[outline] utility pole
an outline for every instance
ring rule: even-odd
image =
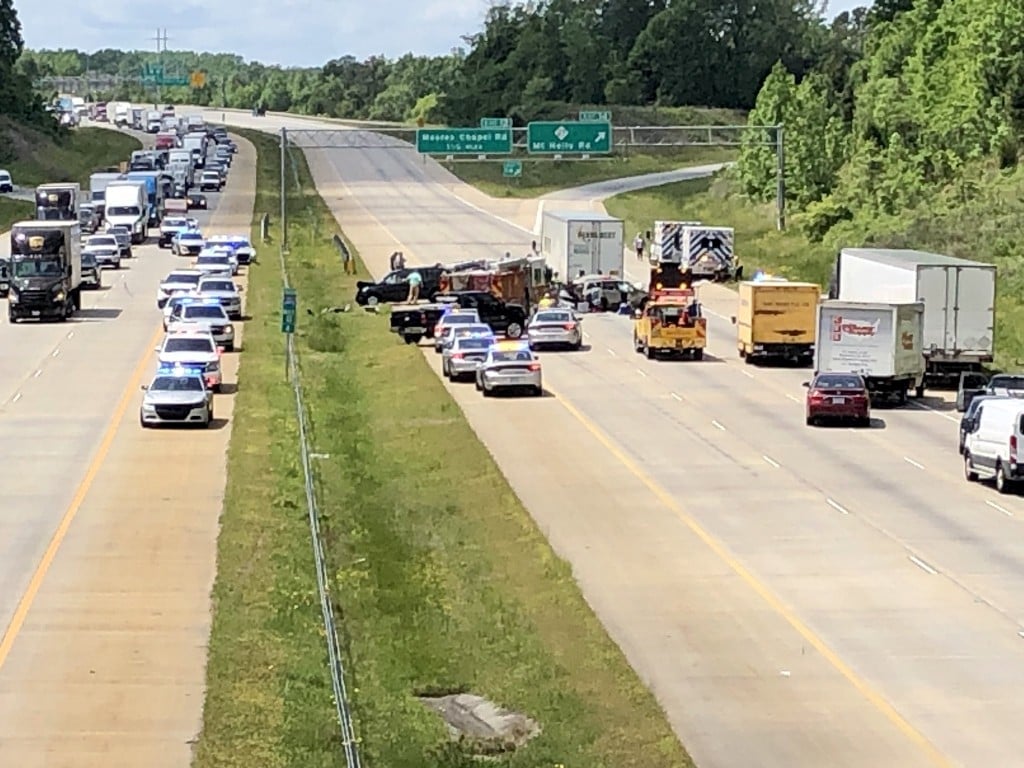
[[[158,28],[154,39],[156,43],[157,60],[160,74],[156,84],[157,96],[157,102],[161,101],[161,81],[163,78],[163,54],[167,49],[167,43],[168,39],[166,29],[162,30]],[[154,108],[158,109],[160,104],[155,104]]]

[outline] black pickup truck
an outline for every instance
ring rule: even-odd
[[[496,334],[515,339],[522,337],[528,316],[522,305],[505,302],[484,291],[467,291],[439,295],[433,303],[411,304],[400,304],[392,307],[390,329],[404,339],[406,343],[417,343],[423,338],[433,338],[435,326],[447,307],[452,305],[467,309],[476,309],[482,323],[487,324]]]
[[[396,303],[405,301],[409,293],[408,276],[414,272],[419,272],[422,278],[420,294],[423,298],[429,299],[439,292],[441,276],[444,270],[438,267],[420,267],[395,270],[389,273],[378,282],[368,281],[358,281],[355,302],[361,306],[372,306],[382,303]]]

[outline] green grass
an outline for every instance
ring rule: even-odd
[[[731,149],[712,147],[674,148],[670,151],[637,153],[606,160],[523,161],[522,177],[515,179],[503,179],[501,161],[448,163],[447,167],[460,178],[494,197],[532,198],[551,192],[584,184],[629,176],[672,170],[689,165],[696,165],[734,161],[737,153]]]
[[[289,270],[300,301],[297,341],[316,450],[330,456],[317,464],[327,544],[365,764],[374,768],[464,768],[481,763],[451,744],[441,720],[418,702],[415,693],[470,690],[539,720],[544,733],[502,762],[516,768],[681,768],[692,764],[656,704],[585,602],[566,563],[557,558],[422,355],[388,333],[386,318],[362,312],[319,314],[352,293],[357,276],[345,276],[330,238],[337,226],[314,187],[301,153],[294,153],[303,192],[290,191]],[[211,691],[199,766],[290,765],[302,768],[324,764],[323,753],[299,754],[311,741],[331,746],[323,706],[328,700],[321,644],[309,639],[316,613],[312,601],[309,555],[305,552],[290,406],[282,386],[278,312],[280,293],[269,250],[255,271],[248,301],[256,319],[247,330],[240,411],[233,440],[211,667]],[[278,156],[273,137],[244,132],[260,151],[258,210],[277,211],[273,197]],[[285,680],[294,680],[306,695],[289,705]],[[307,731],[286,730],[297,718],[306,722]]]
[[[58,141],[35,129],[14,123],[7,119],[0,118],[0,166],[10,171],[16,184],[23,187],[31,187],[41,183],[65,181],[77,182],[87,185],[90,174],[97,169],[129,161],[132,151],[142,148],[142,143],[130,135],[119,131],[88,127],[75,129]]]
[[[16,200],[4,197],[0,197],[0,232],[7,231],[14,222],[31,218],[34,212],[34,205],[31,201]]]
[[[898,216],[863,216],[835,227],[821,243],[810,240],[800,231],[801,215],[792,215],[788,232],[776,232],[774,204],[755,204],[735,193],[726,173],[712,179],[698,180],[615,196],[604,203],[609,213],[627,221],[627,231],[649,230],[656,219],[700,220],[708,224],[734,227],[736,234],[736,251],[748,276],[759,268],[787,278],[812,281],[827,288],[836,253],[843,247],[871,246],[920,249],[996,264],[998,271],[996,313],[995,368],[1020,370],[1024,364],[1024,261],[1020,254],[1020,243],[1024,241],[1024,170],[1002,171],[977,165],[966,170],[964,179],[935,194],[926,207],[901,212]]]

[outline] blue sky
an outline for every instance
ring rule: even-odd
[[[127,49],[155,49],[156,28],[167,29],[168,48],[237,53],[247,59],[289,66],[317,66],[347,53],[362,59],[374,54],[396,57],[410,51],[428,55],[443,54],[462,44],[460,36],[478,31],[491,0],[247,0],[173,0],[161,3],[132,0],[100,0],[91,3],[78,0],[14,0],[28,48],[75,48],[88,51],[104,48]],[[829,17],[864,3],[853,0],[838,0],[829,7]],[[54,18],[70,21],[54,25]]]

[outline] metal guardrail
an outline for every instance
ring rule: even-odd
[[[320,525],[320,518],[309,439],[310,429],[301,383],[299,364],[292,333],[286,333],[286,372],[294,394],[299,432],[299,446],[304,478],[305,492],[319,597],[325,630],[336,713],[339,722],[347,768],[358,768],[362,766],[354,723],[350,708],[342,653],[331,599],[330,578],[327,570]],[[284,246],[279,249],[281,274],[285,288],[290,288]]]

